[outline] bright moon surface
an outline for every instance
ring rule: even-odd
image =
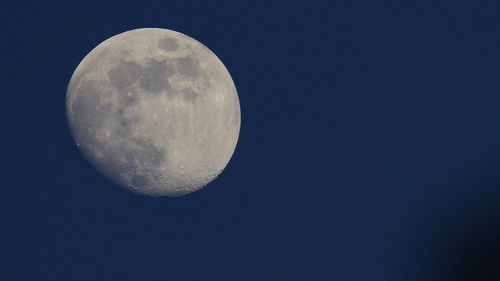
[[[66,102],[69,124],[75,141],[87,159],[100,171],[114,182],[137,193],[153,196],[179,196],[198,190],[216,178],[227,165],[236,147],[240,128],[240,106],[235,86],[229,73],[217,56],[199,42],[181,33],[166,29],[144,28],[125,32],[112,37],[101,43],[84,58],[74,72],[68,85]]]

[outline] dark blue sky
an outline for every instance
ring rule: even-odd
[[[2,152],[0,187],[0,280],[11,281],[103,280],[244,281],[379,281],[483,281],[500,280],[500,26],[498,1],[257,1],[122,1],[42,1],[2,3],[0,10],[2,41]],[[242,124],[238,146],[229,165],[218,179],[202,190],[181,198],[151,198],[139,196],[113,185],[85,161],[71,137],[65,115],[66,86],[75,67],[91,49],[110,36],[139,27],[162,27],[185,33],[206,45],[225,63],[238,89],[242,112]]]

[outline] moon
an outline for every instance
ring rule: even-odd
[[[73,73],[67,89],[66,108],[69,126],[77,145],[87,159],[103,174],[115,183],[136,193],[152,196],[181,196],[200,189],[216,178],[228,164],[237,144],[240,128],[240,106],[236,89],[228,70],[213,52],[196,40],[179,32],[158,28],[142,28],[121,33],[106,40],[93,49],[81,62]]]

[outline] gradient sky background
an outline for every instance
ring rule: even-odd
[[[2,90],[2,153],[0,185],[0,281],[114,280],[231,281],[483,281],[500,280],[500,22],[498,1],[380,1],[358,0],[328,1],[124,1],[42,1],[2,3],[0,10],[2,67],[0,79]],[[238,90],[242,112],[242,125],[237,149],[225,171],[205,189],[181,198],[151,198],[138,196],[111,183],[86,162],[70,135],[65,113],[66,88],[72,73],[83,57],[102,41],[121,32],[140,27],[164,27],[184,33],[207,45],[227,65]]]

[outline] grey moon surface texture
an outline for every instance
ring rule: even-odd
[[[214,53],[198,41],[179,32],[158,28],[142,28],[121,33],[106,40],[93,49],[81,62],[73,73],[67,89],[66,106],[68,121],[76,143],[87,159],[101,172],[115,183],[137,193],[152,196],[181,196],[200,189],[216,178],[228,164],[237,144],[240,127],[240,107],[236,88],[227,69]]]

